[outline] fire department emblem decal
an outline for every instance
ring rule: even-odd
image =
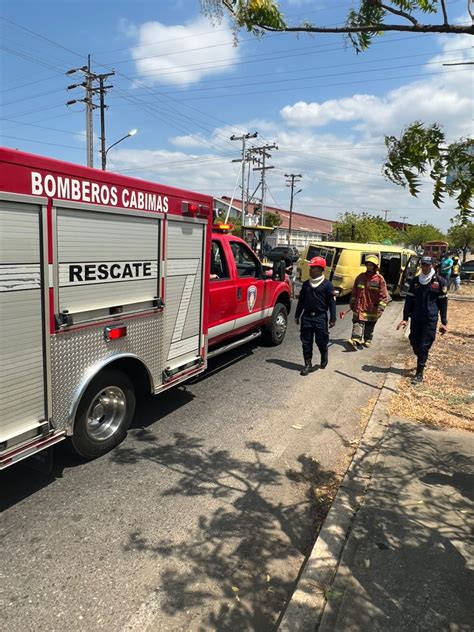
[[[247,297],[247,301],[248,309],[251,313],[255,305],[257,296],[257,290],[256,286],[253,285],[248,288]]]

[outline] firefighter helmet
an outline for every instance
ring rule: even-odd
[[[377,256],[375,255],[367,255],[365,259],[365,263],[371,263],[378,267],[379,265],[379,260]]]
[[[320,267],[324,269],[326,268],[326,261],[323,257],[319,256],[317,256],[312,258],[309,262],[309,267]]]

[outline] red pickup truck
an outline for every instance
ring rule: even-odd
[[[263,266],[246,242],[230,233],[228,225],[221,228],[215,227],[212,236],[209,295],[209,357],[263,334],[267,342],[273,345],[279,345],[285,337],[291,304],[289,283],[284,271],[280,271],[277,264],[274,271]]]

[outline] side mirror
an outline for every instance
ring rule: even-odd
[[[273,264],[273,270],[272,279],[281,282],[285,280],[286,268],[284,259],[279,261],[274,261]]]

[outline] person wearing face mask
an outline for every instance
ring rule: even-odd
[[[324,278],[324,271],[326,267],[326,260],[319,256],[311,259],[309,263],[310,278],[303,283],[295,313],[295,321],[297,325],[301,324],[300,336],[302,343],[305,366],[301,372],[301,376],[307,376],[312,370],[313,341],[314,339],[321,355],[320,369],[325,369],[328,364],[328,352],[329,332],[328,327],[333,328],[336,322],[336,297],[332,283]],[[329,312],[329,324],[328,321],[328,310]]]
[[[379,264],[379,258],[375,255],[367,255],[365,259],[366,271],[358,275],[353,286],[350,302],[350,308],[353,313],[353,325],[351,338],[348,341],[350,348],[356,350],[361,346],[369,347],[372,341],[374,329],[377,321],[383,313],[388,301],[388,293],[386,283],[384,277],[378,272]]]
[[[406,328],[409,319],[411,319],[409,339],[414,352],[417,357],[417,364],[416,373],[412,380],[412,384],[420,384],[423,380],[423,373],[428,357],[429,351],[435,339],[438,319],[440,316],[441,324],[439,330],[442,335],[447,331],[447,282],[443,277],[437,274],[433,267],[433,257],[423,256],[421,260],[421,273],[412,279],[406,296],[403,314],[403,319],[396,329]]]

